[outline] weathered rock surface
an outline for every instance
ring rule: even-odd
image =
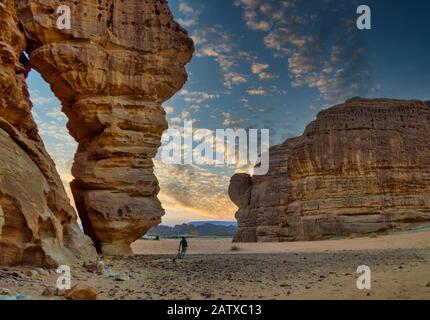
[[[72,263],[81,258],[91,260],[96,258],[96,252],[90,240],[81,232],[77,223],[77,216],[70,204],[59,176],[56,171],[54,163],[46,152],[31,113],[31,104],[25,82],[25,67],[20,61],[20,56],[26,46],[25,38],[20,30],[14,0],[3,0],[0,4],[0,165],[0,265],[24,264],[54,266],[60,264]]]
[[[72,171],[75,178],[71,186],[77,208],[86,232],[94,241],[98,250],[106,254],[131,254],[130,244],[160,222],[164,211],[157,197],[159,190],[158,181],[154,175],[152,158],[156,155],[163,131],[168,127],[161,105],[182,87],[187,78],[184,66],[192,58],[193,44],[186,32],[174,21],[166,1],[116,0],[95,1],[91,0],[74,1],[16,0],[20,19],[27,37],[32,66],[40,72],[62,103],[63,110],[69,119],[68,128],[71,134],[79,143]],[[58,30],[56,9],[60,4],[70,6],[72,16],[72,28],[68,30]]]
[[[288,140],[270,149],[270,169],[266,176],[236,175],[232,177],[229,193],[232,200],[240,208],[236,215],[239,225],[239,230],[235,238],[236,242],[311,240],[410,229],[430,225],[430,102],[379,99],[371,100],[355,98],[345,103],[320,112],[316,120],[309,124],[302,136]]]
[[[80,301],[89,300],[97,300],[98,297],[97,290],[93,287],[83,284],[77,284],[68,291],[66,293],[65,298],[69,300],[82,300]]]

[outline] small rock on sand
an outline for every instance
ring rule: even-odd
[[[115,280],[118,281],[129,281],[130,279],[127,275],[123,274],[118,274],[115,276]]]
[[[39,275],[39,273],[35,270],[28,270],[24,273],[28,276],[31,277],[38,277]]]
[[[9,289],[5,288],[0,288],[0,296],[9,296],[11,295],[11,291]]]
[[[97,300],[97,292],[95,288],[87,285],[82,284],[78,284],[71,288],[66,294],[66,298],[69,300]]]
[[[40,275],[45,276],[49,276],[50,274],[49,272],[42,268],[35,268],[34,271],[35,271]]]
[[[96,273],[101,274],[104,272],[105,268],[105,263],[102,261],[98,261],[95,263],[85,263],[84,266],[85,267],[87,271],[92,272],[98,272]]]
[[[43,289],[42,294],[42,296],[49,297],[55,296],[56,294],[56,288],[51,286],[47,286]]]

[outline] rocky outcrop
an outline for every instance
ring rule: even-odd
[[[31,113],[31,104],[25,82],[25,60],[21,56],[26,46],[25,38],[20,30],[14,0],[3,0],[0,4],[0,158],[0,265],[23,264],[53,266],[60,264],[70,264],[82,259],[91,260],[96,259],[96,251],[90,239],[84,236],[77,223],[77,216],[70,204],[59,176],[56,171],[54,163],[46,152]]]
[[[66,299],[70,300],[89,301],[93,300],[97,300],[98,297],[97,290],[93,287],[83,284],[77,284],[72,288],[68,291],[66,292],[65,297]]]
[[[342,104],[320,112],[315,121],[308,125],[302,136],[288,140],[270,149],[270,169],[266,176],[236,175],[232,177],[229,194],[234,203],[240,207],[236,215],[239,225],[239,230],[235,238],[236,242],[312,240],[411,229],[430,225],[430,102],[379,99],[371,100],[355,98]]]
[[[131,254],[130,244],[160,222],[164,211],[157,197],[159,190],[158,181],[154,175],[152,158],[156,155],[163,131],[168,127],[161,105],[182,87],[187,78],[184,66],[192,58],[193,44],[186,32],[174,21],[166,1],[116,0],[86,0],[76,1],[16,0],[21,23],[25,29],[32,66],[40,72],[62,103],[63,110],[69,119],[68,126],[70,133],[79,143],[72,171],[75,178],[71,185],[76,205],[86,233],[93,239],[98,250],[106,254]],[[56,9],[59,4],[70,6],[72,29],[58,30]]]
[[[89,1],[3,0],[0,4],[0,207],[0,264],[24,264],[53,266],[82,260],[95,261],[98,255],[90,239],[84,236],[77,223],[77,216],[70,204],[54,164],[46,151],[31,113],[31,104],[25,82],[25,77],[30,67],[36,68],[50,84],[63,106],[63,110],[69,118],[68,129],[79,145],[74,164],[72,189],[85,231],[93,240],[98,250],[106,254],[131,254],[130,244],[159,222],[164,212],[156,196],[159,189],[152,162],[167,124],[161,104],[181,88],[187,78],[184,66],[191,58],[194,46],[186,32],[174,21],[166,1],[113,0]],[[71,29],[57,30],[58,10],[59,5],[67,5],[71,10]],[[24,49],[30,56],[30,61],[23,55]]]

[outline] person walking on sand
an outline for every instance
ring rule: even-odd
[[[182,237],[182,238],[179,244],[179,259],[181,259],[185,256],[187,249],[188,245],[187,241],[185,237]]]

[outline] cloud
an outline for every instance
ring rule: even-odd
[[[73,139],[70,135],[64,125],[60,125],[55,122],[49,121],[50,122],[40,121],[39,120],[38,125],[39,131],[43,138],[50,139],[54,139],[61,143],[62,144],[68,144],[76,142]]]
[[[166,165],[159,161],[155,161],[155,172],[160,184],[160,199],[168,201],[162,204],[168,210],[174,209],[175,210],[181,209],[206,216],[221,219],[232,219],[236,208],[229,198],[227,192],[231,174],[230,172],[222,173],[215,173],[205,168],[199,166],[191,165],[184,166],[180,165]]]
[[[179,12],[185,17],[181,18],[178,18],[177,21],[180,24],[184,27],[191,27],[197,25],[199,22],[199,17],[205,8],[202,6],[197,6],[199,7],[192,6],[185,0],[180,0],[179,5]]]
[[[179,4],[179,11],[184,14],[189,16],[196,15],[197,11],[197,10],[192,7],[187,1],[183,0],[181,0]]]
[[[169,119],[169,123],[174,124],[179,124],[184,121],[183,120],[181,117],[177,116],[178,117],[174,117]]]
[[[222,112],[223,120],[223,125],[226,127],[231,127],[236,128],[242,126],[246,123],[247,119],[242,117],[243,118],[236,119],[232,113],[228,112]]]
[[[269,30],[271,26],[270,25],[267,21],[255,21],[251,20],[247,22],[247,23],[250,28],[254,30],[265,31]]]
[[[263,37],[264,46],[273,52],[275,58],[287,58],[287,66],[293,86],[305,86],[318,89],[323,103],[332,104],[342,101],[351,96],[367,96],[373,89],[373,70],[367,59],[366,45],[359,30],[355,26],[355,16],[350,14],[356,11],[357,0],[337,2],[335,6],[331,0],[322,1],[312,0],[304,2],[295,1],[259,0],[236,0],[235,4],[244,10],[243,18],[250,29],[255,30],[252,22],[263,21],[271,21],[271,26]],[[260,69],[266,65],[257,64],[253,73],[258,74],[261,80],[271,79],[274,75]]]
[[[276,78],[276,75],[272,73],[264,71],[270,67],[270,65],[269,64],[253,63],[251,67],[251,70],[253,74],[258,75],[258,76],[260,79],[261,80],[270,80]]]
[[[266,96],[268,95],[268,91],[265,88],[261,87],[257,87],[259,88],[254,88],[247,90],[247,93],[252,96]]]
[[[259,10],[267,13],[271,11],[271,5],[267,3],[261,3],[257,0],[236,0],[235,3],[236,6],[241,6],[244,8],[244,12],[243,16],[247,26],[251,29],[257,31],[266,31],[270,30],[271,26],[268,19],[259,19],[257,12]]]
[[[45,144],[47,151],[55,163],[57,171],[59,174],[68,195],[74,205],[73,199],[70,188],[70,183],[73,179],[71,172],[74,154],[77,148],[77,143],[69,134],[65,124],[67,120],[64,114],[60,110],[59,108],[53,108],[43,115],[37,115],[34,110],[35,120],[38,126],[39,132]]]
[[[246,75],[241,74],[234,72],[230,72],[226,74],[225,75],[225,79],[224,83],[226,87],[231,89],[234,86],[248,82],[248,79]]]
[[[265,81],[277,78],[277,76],[275,74],[267,72],[263,72],[259,74],[258,75],[260,79],[260,80],[264,80]]]
[[[198,54],[199,57],[217,57],[220,55],[212,48],[208,48],[208,47],[206,48],[202,48],[202,49]]]
[[[193,103],[198,104],[205,102],[209,100],[217,99],[221,96],[217,93],[209,93],[201,91],[190,91],[186,89],[182,89],[179,93],[179,95],[183,96],[185,101]]]
[[[222,26],[216,25],[212,27],[198,29],[194,31],[192,35],[196,48],[196,52],[195,56],[199,58],[213,58],[218,65],[224,77],[224,85],[227,89],[231,89],[235,86],[248,82],[248,76],[237,71],[241,61],[248,61],[254,58],[247,52],[243,51],[237,43],[235,36],[223,30]]]
[[[49,97],[41,96],[38,90],[31,90],[30,93],[31,100],[34,106],[45,106],[50,103],[54,101],[55,100],[51,97]]]
[[[31,99],[32,103],[36,106],[42,106],[47,104],[53,101],[52,98],[43,97],[39,96]]]
[[[172,114],[174,111],[174,107],[170,106],[166,106],[167,107],[164,107],[165,112],[166,110],[166,114]]]
[[[198,20],[194,19],[186,19],[178,18],[177,21],[181,26],[186,27],[190,27],[195,25],[198,24]]]
[[[269,65],[267,64],[256,63],[252,65],[251,68],[253,74],[259,74],[268,68],[269,68]]]

